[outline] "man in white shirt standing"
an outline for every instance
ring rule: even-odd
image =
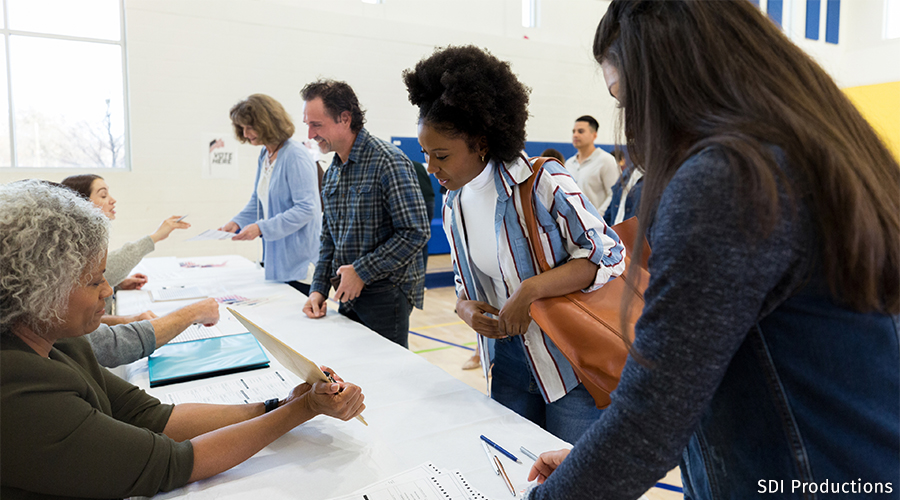
[[[579,152],[566,161],[565,166],[583,192],[596,208],[599,214],[603,214],[611,201],[612,188],[619,176],[619,170],[615,157],[603,150],[595,147],[594,143],[596,139],[599,124],[596,119],[587,114],[576,119],[573,129],[572,143]]]

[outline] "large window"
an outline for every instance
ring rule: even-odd
[[[123,0],[0,0],[2,4],[2,29],[0,100],[0,166],[27,168],[127,168],[128,126],[126,96]]]
[[[884,38],[891,39],[900,38],[900,0],[885,0],[885,13]]]

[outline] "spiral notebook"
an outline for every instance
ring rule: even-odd
[[[267,367],[270,361],[252,334],[247,333],[222,337],[202,339],[174,344],[168,344],[156,350],[148,359],[150,387],[158,386]]]
[[[459,470],[450,471],[439,469],[431,463],[426,463],[368,486],[351,494],[331,499],[332,500],[395,500],[399,498],[405,499],[430,500],[491,500],[473,487],[471,487]]]

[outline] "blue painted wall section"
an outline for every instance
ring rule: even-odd
[[[839,38],[840,12],[840,0],[827,0],[826,9],[826,17],[825,40],[827,43],[838,44]]]
[[[805,38],[813,40],[818,40],[819,38],[820,14],[821,10],[821,0],[807,0],[806,5],[806,21]]]
[[[783,0],[768,0],[766,10],[767,10],[767,14],[771,20],[777,24],[780,28],[782,26],[783,8]]]

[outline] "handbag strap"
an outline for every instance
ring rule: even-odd
[[[532,162],[533,171],[531,176],[522,184],[520,191],[522,210],[529,236],[528,240],[533,253],[537,259],[541,273],[549,271],[550,267],[546,259],[540,239],[540,235],[534,211],[534,202],[533,195],[536,179],[545,162],[552,161],[559,163],[557,159],[545,157],[536,157],[526,161]],[[619,235],[620,240],[625,248],[626,255],[632,254],[633,246],[639,227],[638,219],[633,217],[611,228]],[[641,262],[641,266],[644,270],[648,270],[648,262],[651,252],[649,245],[646,238],[641,238],[643,248]]]
[[[532,166],[532,174],[522,185],[519,191],[522,210],[528,232],[528,240],[531,248],[537,260],[541,274],[550,270],[550,266],[547,262],[540,239],[540,235],[534,211],[534,203],[533,194],[535,181],[543,166],[546,161],[555,161],[559,163],[557,159],[545,157],[537,157],[530,160],[526,159]]]

